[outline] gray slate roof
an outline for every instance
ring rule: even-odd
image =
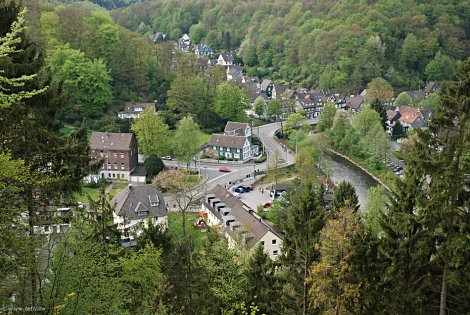
[[[347,96],[345,99],[347,106],[348,106],[352,109],[356,109],[362,104],[364,100],[364,96],[360,95],[355,95],[357,96]]]
[[[269,231],[270,231],[277,236],[282,239],[281,235],[271,227],[261,220],[256,218],[255,216],[243,208],[243,203],[220,185],[218,185],[210,191],[208,195],[214,195],[231,210],[229,215],[233,217],[243,227],[247,229],[247,232],[251,233],[253,237],[247,241],[246,246],[249,249],[255,246],[258,241]],[[217,211],[213,209],[211,205],[207,203],[207,196],[203,200],[204,204],[217,218],[223,222],[223,216]],[[235,232],[229,227],[225,227],[225,231],[229,234],[234,236]]]
[[[134,137],[133,133],[122,133],[100,132],[92,132],[90,139],[90,148],[100,150],[120,150],[127,151],[131,146],[132,137]]]
[[[150,185],[142,185],[140,186],[130,186],[119,192],[111,201],[111,206],[114,206],[115,212],[118,216],[124,216],[130,219],[143,219],[167,216],[167,211],[164,197],[161,191]],[[148,211],[148,216],[137,216],[137,211]],[[158,202],[157,206],[152,206],[151,202]]]
[[[225,127],[224,132],[226,133],[235,131],[234,132],[239,136],[245,136],[245,129],[246,129],[248,125],[247,123],[235,122],[228,121]]]
[[[211,138],[208,144],[208,146],[214,146],[225,147],[242,149],[243,148],[245,143],[246,137],[240,136],[221,135],[217,134],[212,134]]]
[[[387,110],[386,115],[387,113],[387,120],[391,122],[398,120],[401,116],[401,115],[398,111],[392,110]]]
[[[264,79],[266,80],[263,80],[260,86],[261,90],[264,91],[266,90],[268,86],[273,82],[270,80]]]

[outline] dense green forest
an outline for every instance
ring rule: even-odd
[[[267,76],[280,82],[295,83],[308,87],[329,88],[335,87],[344,92],[357,92],[375,77],[383,77],[391,83],[396,90],[416,89],[429,80],[444,80],[452,78],[453,69],[458,61],[467,58],[470,52],[470,0],[440,1],[398,0],[336,1],[328,0],[310,1],[268,0],[256,1],[250,0],[204,1],[161,0],[139,2],[112,12],[113,19],[119,24],[131,30],[147,33],[158,31],[168,33],[174,40],[187,31],[194,44],[203,42],[219,50],[237,49],[251,75]]]

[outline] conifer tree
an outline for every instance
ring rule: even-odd
[[[399,313],[412,311],[425,313],[434,312],[439,308],[439,314],[445,314],[449,308],[457,312],[468,309],[468,290],[463,289],[468,281],[468,246],[463,246],[469,227],[468,178],[469,162],[469,122],[470,60],[466,60],[456,74],[460,82],[452,83],[443,96],[443,106],[437,110],[427,130],[417,132],[417,136],[405,160],[407,165],[404,180],[398,180],[391,202],[391,207],[384,217],[383,228],[385,233],[382,250],[388,255],[390,267],[383,278],[391,285],[392,290],[388,296],[393,297],[390,306],[393,311]]]
[[[312,263],[319,259],[319,253],[315,246],[318,242],[319,234],[325,223],[325,212],[319,201],[311,183],[307,183],[295,191],[291,200],[286,227],[286,235],[283,245],[283,251],[286,255],[281,258],[284,260],[284,268],[287,268],[291,274],[291,281],[295,281],[293,285],[299,299],[292,304],[298,306],[297,313],[307,314],[310,301],[308,295],[309,285],[306,281],[308,275],[308,271]]]
[[[265,251],[263,246],[259,245],[252,251],[251,256],[244,269],[243,274],[246,280],[246,285],[244,291],[246,295],[245,300],[246,304],[254,303],[256,305],[260,308],[261,313],[272,313],[268,311],[270,309],[271,301],[276,298],[277,291],[275,289],[275,283],[274,274],[275,270],[274,265]]]
[[[346,207],[351,209],[356,212],[359,208],[359,203],[357,195],[354,187],[350,182],[342,181],[337,187],[334,192],[333,208],[337,210],[337,211],[342,208]]]

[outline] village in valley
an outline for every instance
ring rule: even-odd
[[[103,181],[120,189],[109,202],[114,209],[113,220],[122,234],[122,243],[126,246],[136,246],[134,237],[139,235],[149,222],[168,227],[168,213],[173,221],[177,212],[189,211],[191,220],[187,224],[204,232],[210,227],[217,227],[229,240],[229,245],[233,247],[239,242],[249,249],[263,243],[271,259],[276,259],[281,249],[283,231],[275,227],[267,218],[265,213],[276,199],[283,199],[292,177],[283,180],[257,184],[269,172],[278,172],[277,168],[285,168],[295,164],[295,148],[288,148],[278,136],[281,126],[279,121],[285,121],[289,115],[299,113],[313,133],[326,103],[334,104],[335,109],[354,114],[359,113],[364,106],[371,106],[367,96],[367,89],[356,95],[341,96],[336,89],[320,91],[303,88],[290,88],[283,84],[275,84],[272,80],[246,76],[241,65],[234,63],[237,57],[234,51],[219,54],[218,59],[210,59],[215,53],[207,44],[191,45],[189,35],[185,34],[177,41],[177,49],[182,53],[193,53],[203,60],[207,60],[207,67],[222,67],[226,73],[227,81],[244,91],[248,97],[245,111],[248,117],[261,120],[266,124],[254,127],[252,123],[228,121],[222,133],[213,133],[208,142],[201,144],[201,150],[195,153],[187,170],[196,172],[200,178],[193,193],[183,198],[183,206],[176,206],[181,203],[171,192],[162,193],[162,189],[149,181],[157,174],[149,174],[144,164],[146,156],[139,150],[137,136],[132,133],[92,132],[90,139],[90,157],[102,163],[98,173],[89,175],[84,179],[87,185]],[[435,110],[431,108],[414,107],[395,104],[395,97],[392,91],[384,91],[384,110],[386,114],[385,129],[390,139],[398,124],[401,137],[414,128],[425,128]],[[147,103],[127,102],[117,116],[124,120],[136,120],[145,112],[158,115],[158,105],[156,101]],[[422,89],[405,92],[413,102],[421,101],[437,91],[437,82],[430,82]],[[166,169],[185,169],[184,162],[180,163],[170,156],[161,156]],[[395,163],[388,162],[392,171],[403,177],[405,165],[402,160],[395,159]],[[66,231],[68,224],[42,226],[43,233]],[[269,115],[269,103],[278,100],[282,110],[275,115]],[[324,199],[327,206],[333,202],[332,191],[325,190]],[[259,137],[260,128],[272,132],[271,137]],[[262,114],[254,108],[256,102],[262,102]],[[166,35],[155,33],[151,38],[155,40]],[[257,138],[257,145],[252,142],[252,135]],[[62,216],[65,209],[73,209],[60,206]],[[80,202],[80,207],[85,207],[86,202]],[[189,206],[184,202],[193,202]],[[269,237],[270,246],[266,246]]]
[[[288,4],[246,1],[214,1],[212,9],[205,2],[177,1],[90,0],[73,3],[58,1],[9,0],[0,4],[0,16],[7,18],[0,28],[0,227],[0,314],[17,314],[30,309],[36,314],[288,314],[462,314],[468,310],[469,252],[468,242],[469,214],[469,90],[468,27],[456,12],[470,6],[439,3],[432,11],[428,4],[400,4],[414,18],[409,30],[400,31],[403,23],[382,1],[367,4],[374,7],[367,28],[355,23],[338,28],[335,16],[346,4],[327,1]],[[432,34],[422,39],[422,28]],[[447,40],[444,31],[454,36]]]

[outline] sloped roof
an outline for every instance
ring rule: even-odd
[[[424,89],[425,93],[429,93],[428,94],[432,92],[437,89],[437,83],[434,81],[430,81],[425,87]]]
[[[409,124],[411,124],[419,117],[423,118],[422,117],[421,112],[420,114],[419,108],[410,107],[408,106],[400,106],[399,109],[401,116],[399,120]]]
[[[123,150],[123,151],[127,150],[131,147],[132,139],[135,135],[131,133],[122,133],[100,132],[92,132],[90,139],[90,149],[107,150]]]
[[[394,110],[387,110],[387,120],[391,122],[394,121],[398,120],[400,117],[401,116],[400,113]]]
[[[201,44],[196,45],[195,49],[199,51],[201,51],[206,50],[211,52],[213,51],[211,47],[206,44],[201,43]]]
[[[242,149],[244,146],[247,137],[239,136],[222,135],[216,134],[212,134],[211,138],[208,144],[208,146],[214,146],[225,147]]]
[[[290,89],[288,88],[284,91],[283,95],[287,98],[293,98],[296,92],[294,89]]]
[[[348,106],[352,109],[356,109],[361,105],[364,100],[364,96],[360,95],[355,95],[357,96],[347,96],[345,99],[347,106]]]
[[[222,57],[225,62],[229,61],[233,61],[235,59],[235,55],[234,52],[230,51],[231,52],[228,52],[221,54]]]
[[[145,103],[129,102],[125,102],[124,112],[127,113],[134,113],[136,112],[136,108],[143,108],[145,109],[149,107],[153,107],[155,110],[155,103]]]
[[[263,80],[260,86],[261,90],[266,90],[267,88],[272,82],[271,80],[266,79],[264,80]]]
[[[276,91],[276,93],[280,95],[281,94],[282,94],[286,91],[287,87],[286,85],[280,84],[276,84],[274,87]]]
[[[142,185],[140,186],[130,186],[119,192],[111,201],[111,205],[115,207],[114,212],[119,216],[124,216],[128,219],[141,219],[161,217],[168,215],[165,202],[162,192],[153,186],[149,185]],[[146,216],[137,216],[137,211],[147,211],[150,213]],[[152,206],[151,202],[157,202],[158,206]]]
[[[228,121],[225,127],[224,132],[229,132],[234,131],[240,136],[245,136],[245,129],[249,126],[248,123],[236,122]]]
[[[270,231],[277,236],[282,239],[281,235],[271,227],[261,220],[256,218],[255,216],[243,208],[244,204],[238,199],[220,185],[219,184],[208,193],[215,196],[229,208],[231,209],[230,214],[243,227],[253,236],[248,241],[245,246],[249,249],[255,246],[258,241],[269,231]],[[223,221],[221,214],[213,209],[211,205],[207,203],[207,198],[203,198],[203,203],[219,220]],[[236,233],[229,227],[225,227],[225,231],[230,235],[234,235]]]

